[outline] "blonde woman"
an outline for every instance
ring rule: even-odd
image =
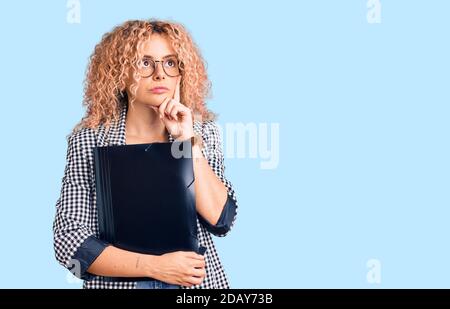
[[[202,57],[190,35],[180,23],[155,20],[133,20],[124,23],[105,34],[91,56],[86,76],[84,102],[86,114],[68,137],[67,161],[62,182],[61,194],[56,203],[56,214],[53,226],[55,254],[58,262],[84,281],[83,288],[229,288],[229,283],[211,236],[226,236],[235,222],[237,210],[236,198],[232,185],[224,176],[224,161],[219,130],[215,121],[215,115],[206,108],[205,101],[209,94],[210,86]],[[181,141],[197,136],[193,146],[198,238],[200,245],[208,248],[203,256],[194,252],[177,251],[158,256],[131,252],[115,247],[99,238],[92,147],[99,146]],[[134,282],[126,277],[145,277],[149,280]]]

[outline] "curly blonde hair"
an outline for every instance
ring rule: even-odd
[[[84,84],[84,93],[83,106],[86,106],[86,114],[73,130],[73,132],[85,127],[95,129],[102,124],[108,127],[118,119],[123,104],[133,104],[137,90],[137,86],[141,77],[137,74],[138,64],[141,59],[140,47],[149,36],[154,33],[165,35],[169,40],[178,57],[182,78],[180,86],[180,101],[192,110],[196,119],[207,120],[213,120],[217,115],[207,109],[205,101],[210,95],[211,84],[207,76],[205,63],[198,48],[183,25],[173,22],[151,19],[149,20],[130,20],[116,27],[111,31],[103,35],[101,42],[97,44],[93,53],[90,57]],[[130,87],[131,97],[129,101],[125,92],[126,83],[129,78],[129,72],[134,72]]]

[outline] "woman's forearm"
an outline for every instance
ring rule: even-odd
[[[195,178],[196,208],[199,214],[213,225],[215,225],[219,219],[221,213],[227,199],[227,189],[225,186],[216,175],[209,165],[207,161],[203,156],[201,150],[198,146],[192,146],[193,159],[193,163]]]
[[[90,266],[87,271],[92,274],[101,276],[118,277],[153,277],[153,272],[154,266],[158,257],[153,255],[143,254],[128,251],[112,246],[107,246]]]

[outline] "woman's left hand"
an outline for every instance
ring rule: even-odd
[[[191,109],[187,107],[180,102],[180,88],[181,76],[179,76],[177,82],[176,88],[174,93],[172,97],[167,97],[162,103],[157,110],[166,128],[171,135],[177,140],[181,141],[186,140],[194,136],[193,125],[193,117]]]

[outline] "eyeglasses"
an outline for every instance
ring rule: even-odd
[[[141,60],[138,66],[139,68],[139,73],[142,77],[147,78],[153,75],[156,69],[157,62],[162,62],[162,67],[165,74],[171,77],[176,77],[180,75],[179,60],[175,57],[171,57],[161,61],[156,61],[150,58],[145,58]]]

